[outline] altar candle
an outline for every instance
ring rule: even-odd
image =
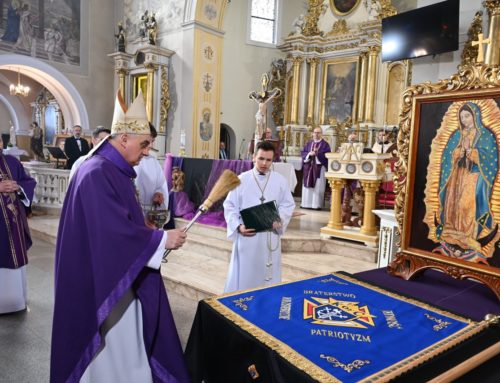
[[[185,147],[185,134],[184,130],[181,130],[180,137],[180,145],[181,147]]]

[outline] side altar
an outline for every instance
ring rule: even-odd
[[[328,224],[320,230],[321,236],[325,238],[336,237],[361,242],[370,247],[376,247],[378,240],[378,231],[373,211],[376,207],[376,194],[385,175],[386,160],[391,159],[391,154],[363,153],[364,143],[350,143],[342,143],[339,153],[327,153],[328,163],[328,168],[326,175],[332,190],[330,217]],[[344,225],[342,218],[342,197],[352,181],[358,181],[364,195],[363,200],[362,223],[360,228]]]

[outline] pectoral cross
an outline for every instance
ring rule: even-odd
[[[484,49],[483,44],[489,45],[491,42],[491,38],[483,39],[483,33],[479,33],[481,34],[478,34],[478,40],[472,42],[472,46],[476,46],[477,44],[478,48],[477,63],[481,63],[484,62]]]
[[[259,199],[260,199],[262,205],[264,203],[265,199],[266,198],[262,195]]]

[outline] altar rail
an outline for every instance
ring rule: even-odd
[[[47,208],[62,208],[62,207],[69,183],[69,170],[59,169],[52,168],[50,164],[46,164],[42,165],[38,163],[27,162],[23,162],[23,165],[26,170],[37,182],[33,201],[33,205],[35,206]]]

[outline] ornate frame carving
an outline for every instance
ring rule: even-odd
[[[416,245],[414,233],[426,229],[424,222],[417,217],[423,213],[415,212],[419,205],[415,207],[422,195],[419,185],[430,181],[418,181],[415,172],[418,164],[419,171],[427,176],[427,167],[422,171],[422,165],[417,163],[419,158],[425,158],[425,154],[430,152],[430,147],[424,142],[419,142],[419,126],[422,118],[420,114],[421,106],[436,103],[449,103],[473,100],[494,100],[498,106],[500,98],[500,67],[481,64],[473,64],[459,67],[458,73],[449,78],[433,84],[428,82],[410,87],[404,92],[398,140],[398,148],[400,158],[396,165],[395,190],[397,194],[395,207],[398,224],[401,235],[401,251],[388,268],[389,273],[408,280],[421,271],[430,268],[440,269],[452,277],[459,279],[472,278],[489,286],[500,300],[500,266],[493,266],[469,261],[432,252],[428,247]],[[426,126],[426,131],[439,128],[443,114],[435,117],[438,125],[434,127]],[[494,187],[490,201],[500,198],[499,194]],[[500,210],[497,215],[492,207],[494,222],[500,222]],[[496,145],[500,148],[500,140],[496,134]],[[496,241],[494,252],[500,252]],[[500,181],[498,171],[495,184]],[[430,132],[432,140],[435,132]],[[418,230],[413,227],[420,225]]]

